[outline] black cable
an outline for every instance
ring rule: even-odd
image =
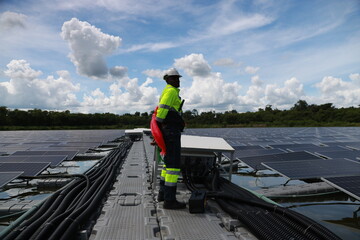
[[[75,206],[71,207],[73,208],[68,209],[68,205],[74,200],[74,196],[82,196],[80,195],[82,191],[84,192],[83,185],[85,185],[84,181],[78,185],[68,193],[59,206],[46,220],[38,230],[34,233],[32,238],[30,239],[34,239],[38,236],[45,236],[56,227],[60,222],[61,217],[64,217],[71,213]]]
[[[115,178],[116,173],[119,166],[123,161],[132,143],[130,141],[123,142],[119,148],[112,151],[103,159],[99,163],[99,164],[85,173],[85,178],[82,174],[82,179],[77,179],[68,184],[68,185],[48,198],[34,215],[24,222],[10,234],[4,239],[48,239],[49,235],[56,239],[60,238],[66,231],[68,236],[76,236],[75,232],[79,226],[81,226],[88,220],[86,217],[92,214],[98,207]],[[70,217],[75,219],[74,226],[64,230],[62,226],[66,226],[66,221]],[[42,178],[55,176],[39,177]]]
[[[208,194],[208,196],[216,198],[219,203],[223,207],[230,213],[233,215],[238,212],[235,207],[231,207],[229,201],[237,204],[237,207],[240,207],[245,204],[253,206],[260,209],[275,213],[282,216],[288,219],[285,221],[291,222],[296,229],[306,235],[307,239],[311,239],[314,235],[319,237],[321,239],[341,239],[324,227],[316,222],[302,215],[285,208],[272,204],[266,202],[260,199],[255,196],[239,197],[234,188],[233,184],[229,182],[227,184],[231,191],[225,189],[225,193],[219,194]],[[235,217],[240,218],[244,221],[250,221],[243,218],[243,214],[236,214]],[[267,226],[263,224],[257,224],[252,226],[258,228]],[[250,193],[244,189],[242,192],[245,196],[252,193]],[[215,180],[212,182],[213,188],[216,188],[215,184],[218,182]],[[221,182],[225,182],[222,178]],[[308,235],[308,233],[312,233],[312,235]],[[266,236],[261,236],[262,239]],[[229,200],[227,202],[223,199]],[[299,230],[299,226],[302,228]],[[250,226],[251,222],[248,223]],[[252,229],[254,231],[258,230]]]
[[[86,202],[80,207],[66,218],[52,234],[49,239],[59,239],[60,235],[64,239],[68,239],[74,237],[74,234],[82,224],[87,215],[88,216],[93,213],[94,206],[98,206],[98,204],[103,197],[105,192],[109,187],[110,183],[111,183],[116,172],[116,170],[113,166],[112,172],[111,169],[105,172],[97,181],[101,181],[101,185],[95,184],[97,185],[96,189],[100,190],[93,193],[88,202]],[[121,159],[125,154],[121,153]]]

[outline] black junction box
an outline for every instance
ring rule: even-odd
[[[205,212],[205,208],[206,192],[205,190],[195,190],[197,191],[193,191],[189,200],[189,212],[192,213],[203,213]]]

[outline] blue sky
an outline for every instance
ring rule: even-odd
[[[119,0],[53,0],[25,0],[21,1],[0,1],[0,105],[12,108],[26,109],[69,110],[73,112],[109,112],[122,114],[128,112],[148,112],[154,109],[164,84],[162,76],[167,68],[176,67],[183,76],[181,80],[181,95],[185,100],[184,110],[213,111],[236,110],[240,112],[255,111],[268,105],[280,109],[289,109],[300,99],[305,100],[310,104],[332,103],[337,107],[359,106],[360,99],[360,2],[356,0],[328,0],[314,1],[278,0],[274,1],[260,0],[248,1],[225,0],[221,1]]]

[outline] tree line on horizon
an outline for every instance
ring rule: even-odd
[[[240,113],[235,110],[222,112],[209,111],[199,113],[196,109],[188,110],[182,114],[188,128],[215,127],[287,127],[316,126],[360,126],[360,104],[358,107],[336,108],[332,103],[328,103],[319,105],[313,104],[309,105],[305,100],[299,100],[295,105],[288,110],[283,110],[273,109],[271,105],[267,105],[264,109],[260,108],[255,112],[248,112]],[[48,111],[39,109],[25,110],[16,109],[12,110],[4,106],[0,106],[0,129],[5,130],[30,129],[87,129],[91,128],[126,129],[138,127],[142,127],[149,128],[152,112],[148,113],[135,112],[134,114],[126,113],[121,115],[110,113],[72,113],[68,110],[60,112],[58,111]]]

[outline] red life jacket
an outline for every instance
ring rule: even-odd
[[[151,132],[153,136],[156,143],[161,150],[160,154],[163,159],[166,154],[166,147],[161,130],[158,125],[156,121],[156,117],[158,106],[155,109],[154,114],[153,112],[151,122],[150,124]]]

